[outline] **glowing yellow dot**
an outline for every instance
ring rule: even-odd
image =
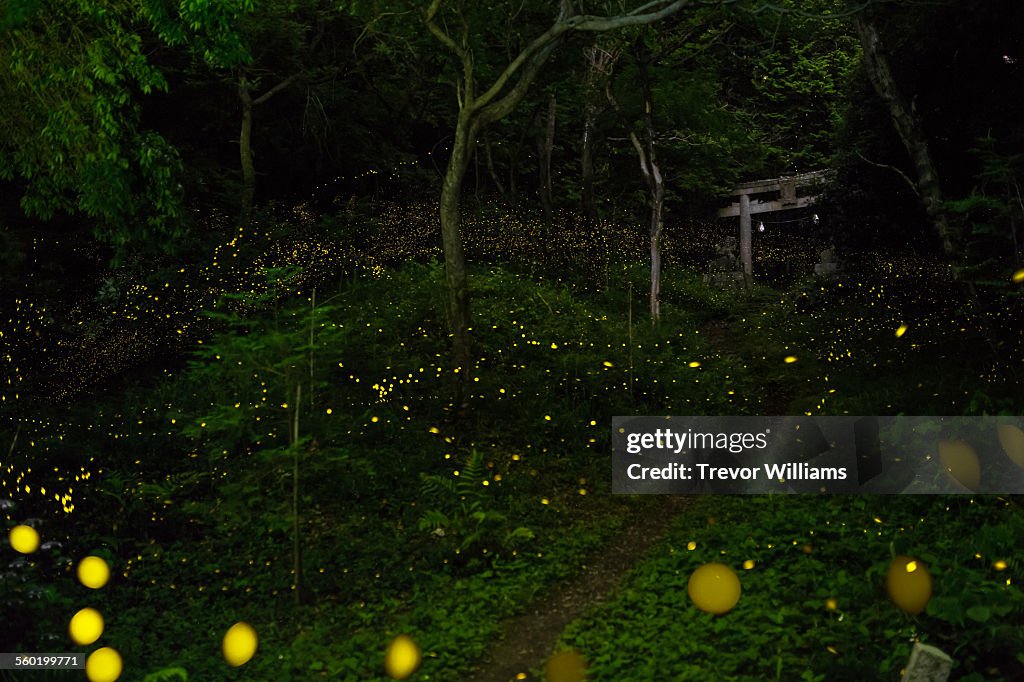
[[[1024,283],[1024,269],[1020,269],[1013,274],[1011,279],[1015,283]]]
[[[245,622],[238,622],[227,630],[222,641],[222,653],[227,663],[235,668],[248,662],[256,653],[258,646],[258,638],[255,629],[249,624]]]
[[[1002,560],[998,560],[993,563],[993,568],[998,571],[1002,571],[1006,569],[1008,565],[1006,561]]]
[[[755,566],[755,561],[749,559],[744,561],[743,566],[744,570],[750,570],[754,568]]]
[[[790,355],[784,358],[784,362],[787,364],[791,364],[797,362],[798,358],[795,356]]]
[[[324,411],[326,411],[326,414],[331,415],[333,412],[332,408],[328,408]]]
[[[390,643],[385,654],[385,670],[389,677],[400,680],[408,678],[419,667],[421,660],[421,651],[418,645],[407,635],[401,634]]]
[[[941,440],[938,445],[939,459],[949,478],[953,481],[971,490],[978,489],[981,475],[979,459],[974,449],[967,442],[960,440]]]
[[[83,585],[92,589],[97,589],[101,588],[108,582],[110,575],[110,569],[106,561],[100,557],[90,556],[83,559],[79,564],[77,570],[77,576],[79,580]]]
[[[554,654],[546,663],[544,667],[545,676],[549,682],[581,682],[587,677],[587,668],[585,660],[576,650],[571,649]]]
[[[10,530],[9,535],[9,541],[12,548],[16,551],[23,554],[30,554],[38,550],[40,543],[40,538],[38,532],[30,526],[24,525],[17,525]]]
[[[906,332],[908,328],[907,324],[901,323],[899,327],[895,330],[895,336],[898,338],[903,336]]]
[[[700,367],[701,363],[698,361],[692,361],[688,363],[688,367],[692,368],[696,368]]]
[[[552,419],[550,415],[545,415],[544,418],[545,421],[551,421],[551,419]]]
[[[74,642],[79,645],[90,645],[100,638],[104,629],[104,620],[99,612],[92,608],[82,608],[72,618],[69,625],[69,635]]]
[[[695,550],[697,547],[697,543],[694,541],[689,541],[687,545],[687,549],[691,551]]]
[[[612,363],[609,361],[604,361],[603,364],[604,368],[605,367],[611,368],[614,367],[613,363]]]
[[[552,348],[550,349],[557,349],[558,347],[558,345],[556,343],[552,342],[550,347]]]
[[[542,498],[541,500],[541,504],[544,505],[548,505],[549,503],[549,502],[548,498]]]
[[[91,653],[86,661],[86,675],[91,682],[115,682],[120,676],[123,669],[123,664],[121,656],[116,650],[109,647],[103,647]]]
[[[729,567],[719,563],[710,563],[697,568],[691,575],[688,584],[688,593],[691,599],[697,607],[706,612],[719,615],[730,611],[736,604],[740,598],[741,588],[740,582],[736,574]]]
[[[832,598],[828,598],[825,602],[826,609],[833,611],[838,609],[837,599]]]
[[[437,434],[440,432],[438,427],[434,426],[433,426],[429,428],[429,432],[433,434]]]
[[[1019,467],[1024,468],[1024,432],[1018,427],[1011,424],[998,424],[997,429],[998,439],[1006,455]]]
[[[926,568],[919,562],[909,557],[903,556],[898,556],[890,563],[886,576],[886,588],[890,598],[897,607],[913,616],[924,610],[931,596],[932,590],[932,579]]]
[[[373,423],[375,423],[379,422],[379,417],[375,416],[373,416],[370,421]]]

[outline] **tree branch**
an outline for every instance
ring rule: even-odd
[[[556,40],[543,47],[539,53],[535,54],[523,71],[515,85],[509,92],[500,99],[477,109],[481,123],[485,125],[501,119],[508,115],[525,95],[541,67],[547,60],[560,41]]]
[[[297,79],[298,75],[297,73],[292,75],[269,90],[259,97],[252,101],[253,106],[260,105],[268,100],[276,94],[290,85]]]
[[[916,184],[905,172],[894,166],[873,161],[870,160],[858,151],[855,153],[861,160],[870,165],[881,168],[890,170],[900,175],[907,183],[916,195],[920,197],[920,192]]]
[[[441,0],[433,0],[426,13],[425,21],[429,31],[443,44],[461,60],[465,61],[465,52],[449,35],[438,26],[434,19],[441,5]]]
[[[623,124],[627,131],[629,139],[637,153],[643,178],[648,185],[652,187],[652,178],[643,146],[634,131],[630,129],[617,100],[611,90],[610,80],[606,85],[605,93],[620,122]]]
[[[556,20],[552,26],[523,49],[498,77],[490,88],[472,103],[467,102],[468,107],[481,108],[486,106],[497,97],[518,71],[532,59],[535,54],[569,31],[588,31],[601,32],[629,26],[644,25],[658,21],[700,1],[698,0],[675,0],[666,4],[667,0],[657,0],[648,3],[626,14],[610,17],[605,17],[590,15],[575,15]],[[723,0],[724,3],[731,4],[739,0]],[[646,11],[658,6],[662,8],[652,11]],[[439,5],[440,0],[434,0],[433,5]]]

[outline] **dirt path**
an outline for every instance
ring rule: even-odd
[[[723,356],[734,356],[740,361],[743,357],[743,353],[734,332],[730,330],[728,322],[724,320],[714,320],[700,326],[700,335]],[[762,414],[769,415],[786,415],[791,413],[790,406],[794,398],[794,391],[792,386],[784,385],[776,381],[770,381],[764,386],[765,392],[765,397],[761,406]]]
[[[465,677],[465,682],[508,682],[517,679],[516,674],[527,674],[519,680],[537,679],[528,672],[544,663],[553,650],[559,636],[568,624],[613,594],[623,577],[643,560],[643,555],[662,538],[673,520],[692,502],[693,497],[670,495],[657,507],[637,514],[618,535],[612,538],[592,564],[586,566],[583,573],[556,585],[537,598],[526,612],[506,622],[501,640],[493,647],[486,659],[480,662],[473,673]]]

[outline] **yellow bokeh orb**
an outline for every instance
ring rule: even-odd
[[[548,682],[580,682],[586,679],[587,666],[584,659],[580,653],[574,649],[569,649],[555,654],[545,663],[544,671]]]
[[[88,556],[79,563],[77,570],[77,575],[79,580],[83,585],[92,589],[97,589],[101,588],[108,582],[110,575],[110,570],[109,566],[105,560],[99,557],[93,556]]]
[[[86,661],[86,675],[90,682],[115,682],[121,675],[123,668],[123,663],[120,655],[115,649],[108,647],[103,647],[91,653]]]
[[[997,435],[1002,448],[1006,455],[1019,467],[1024,468],[1024,432],[1017,426],[1010,424],[1001,424],[997,426]]]
[[[249,624],[245,622],[238,622],[229,628],[225,634],[222,643],[222,654],[229,665],[237,667],[246,663],[255,655],[258,645],[258,638],[255,629]]]
[[[72,618],[69,625],[69,634],[72,640],[79,645],[88,645],[97,641],[104,631],[104,620],[102,616],[95,608],[82,608]]]
[[[688,593],[690,598],[698,608],[706,612],[718,615],[726,613],[736,605],[740,597],[741,587],[739,579],[735,572],[729,567],[719,563],[709,563],[697,568],[690,577],[688,584]]]
[[[969,443],[961,440],[944,440],[939,442],[938,449],[940,462],[949,477],[955,482],[971,490],[976,490],[980,484],[981,472],[979,457]]]
[[[402,680],[408,678],[419,666],[421,662],[421,650],[411,637],[405,634],[399,634],[388,646],[385,656],[385,670],[388,676],[393,679]]]
[[[888,568],[886,576],[886,589],[890,598],[897,607],[909,614],[916,615],[924,610],[932,594],[932,579],[929,572],[922,562],[913,558],[901,555],[894,558]]]
[[[18,525],[9,530],[9,541],[12,548],[16,551],[23,554],[30,554],[38,550],[40,543],[40,538],[38,532],[30,526],[24,525]]]

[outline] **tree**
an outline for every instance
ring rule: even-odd
[[[101,4],[80,0],[47,3],[12,0],[0,12],[0,118],[5,122],[0,137],[0,179],[17,183],[22,191],[21,206],[26,215],[48,219],[59,213],[87,215],[98,238],[123,247],[127,242],[160,243],[155,237],[177,235],[182,221],[180,163],[177,153],[159,134],[141,128],[139,96],[168,88],[160,71],[149,62],[141,34],[151,21],[145,6],[118,0]]]
[[[656,159],[655,144],[655,133],[653,119],[653,101],[649,69],[651,54],[639,39],[634,46],[633,54],[638,68],[642,105],[642,140],[632,128],[628,128],[628,136],[638,158],[642,176],[649,193],[650,218],[649,225],[651,266],[649,306],[652,324],[656,324],[660,317],[661,254],[660,249],[664,224],[664,205],[665,187],[663,175]],[[610,82],[606,88],[606,94],[615,111],[622,117],[622,109],[613,93]]]
[[[616,15],[602,16],[575,13],[572,2],[561,0],[556,18],[545,31],[531,40],[501,68],[488,86],[480,83],[477,52],[485,48],[474,41],[473,18],[480,8],[470,7],[467,3],[432,0],[423,15],[428,30],[454,57],[459,67],[455,82],[459,110],[454,131],[451,153],[442,186],[440,206],[440,219],[448,289],[448,316],[452,334],[455,371],[462,374],[460,385],[466,381],[471,364],[469,332],[471,325],[467,271],[460,229],[460,198],[463,182],[481,132],[486,126],[509,115],[521,101],[539,72],[554,51],[569,34],[576,32],[601,32],[655,23],[695,4],[695,0],[653,0]]]
[[[314,52],[324,34],[327,17],[318,0],[302,3],[292,3],[288,6],[272,3],[240,24],[240,30],[248,57],[234,68],[242,114],[239,136],[239,151],[242,185],[240,198],[239,223],[246,227],[251,221],[256,188],[256,171],[252,146],[254,109],[303,78],[308,78],[312,70],[309,61],[302,59]],[[275,68],[265,63],[272,60],[265,56],[272,48],[279,53],[274,61],[282,62],[287,75],[281,74],[281,66]],[[258,94],[252,92],[265,79],[277,80],[275,84]]]
[[[895,81],[877,29],[868,17],[858,13],[853,19],[863,50],[863,61],[873,87],[888,107],[893,124],[914,164],[916,180],[912,183],[941,242],[946,256],[956,262],[960,239],[957,229],[950,222],[944,206],[943,195],[937,170],[931,156],[928,139],[916,110],[900,91]]]
[[[606,96],[619,118],[639,162],[649,209],[650,293],[650,314],[653,325],[659,321],[665,205],[670,186],[676,190],[676,204],[684,193],[718,195],[722,185],[731,184],[740,156],[749,162],[755,156],[746,151],[753,146],[746,131],[734,115],[720,106],[720,78],[714,67],[717,58],[706,59],[710,51],[734,26],[713,11],[691,15],[668,32],[642,31],[622,53],[629,55],[616,79],[606,78]],[[631,100],[623,106],[613,91],[616,87]],[[609,73],[616,60],[615,54],[602,58]]]

